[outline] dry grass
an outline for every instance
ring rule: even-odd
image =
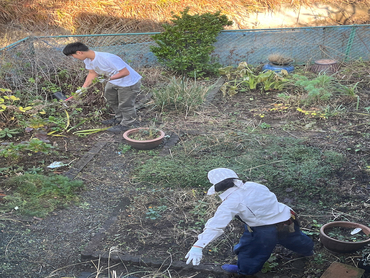
[[[278,65],[286,65],[291,63],[292,61],[293,63],[293,59],[282,54],[278,53],[274,53],[268,56],[268,60],[272,63]]]
[[[21,0],[0,0],[0,24],[12,23],[22,27],[25,31],[45,31],[49,35],[53,32],[79,34],[143,32],[161,31],[161,23],[169,21],[172,17],[171,11],[178,13],[190,6],[190,13],[215,12],[219,10],[230,18],[235,23],[233,28],[245,28],[244,20],[250,12],[270,10],[283,3],[287,3],[293,6],[312,5],[318,2],[341,4],[356,2],[366,2],[370,0],[356,1],[324,0],[325,1],[310,0],[228,0],[224,1],[216,0],[201,0],[197,1],[189,0],[158,0],[154,1],[142,0],[128,0],[124,1],[114,0],[95,1],[63,0],[31,0],[27,1]]]

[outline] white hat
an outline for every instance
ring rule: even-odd
[[[215,194],[215,190],[214,186],[216,184],[223,180],[230,178],[234,178],[238,179],[239,178],[235,172],[233,170],[225,168],[217,168],[208,172],[208,177],[209,181],[213,184],[213,186],[210,187],[207,193],[207,195],[211,195]]]

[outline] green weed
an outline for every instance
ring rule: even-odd
[[[7,176],[11,176],[17,174],[22,174],[24,170],[23,167],[19,167],[9,166],[11,167],[6,167],[0,168],[0,175]]]
[[[60,132],[64,130],[66,125],[66,121],[63,117],[53,116],[49,116],[48,118],[48,122],[52,127],[51,129],[55,132]]]
[[[187,78],[180,78],[172,77],[167,85],[159,89],[154,90],[153,94],[153,98],[156,106],[159,107],[161,111],[171,110],[180,112],[184,112],[187,116],[191,112],[195,111],[204,101],[207,94],[214,86],[206,86],[199,84],[195,79],[194,81]]]
[[[78,198],[75,193],[83,187],[83,182],[78,180],[71,181],[67,177],[57,175],[47,176],[36,174],[23,174],[25,175],[15,176],[10,178],[4,182],[4,185],[11,194],[4,197],[5,202],[0,207],[0,211],[7,212],[12,211],[23,214],[41,217],[45,216],[50,212],[59,207],[64,207],[74,201],[78,201]]]
[[[358,88],[357,87],[360,82],[358,82],[353,85],[348,86],[342,85],[340,85],[339,90],[339,92],[343,94],[344,96],[348,96],[353,98],[357,97],[358,92]]]
[[[260,128],[265,129],[271,128],[271,125],[264,122],[262,122],[259,126]]]
[[[266,273],[274,270],[274,268],[275,268],[279,265],[278,262],[276,262],[277,259],[275,255],[273,253],[268,260],[267,260],[263,266],[263,267],[261,271],[262,273]]]
[[[144,154],[150,156],[158,156],[159,152],[158,150],[138,150],[138,154]]]
[[[32,155],[32,153],[36,153],[40,152],[45,154],[49,154],[53,148],[53,146],[42,141],[36,138],[31,138],[30,141],[22,143],[16,144],[12,142],[6,145],[0,146],[0,157],[3,157],[12,159],[16,161],[17,160],[23,155],[33,156]]]
[[[32,174],[39,174],[44,171],[43,168],[39,167],[37,167],[33,166],[33,167],[26,170],[25,173]]]
[[[209,188],[209,183],[205,174],[211,169],[221,167],[232,168],[244,179],[262,183],[277,190],[293,189],[308,197],[318,195],[334,186],[333,176],[338,168],[344,163],[345,159],[341,154],[333,151],[325,151],[305,145],[303,141],[291,138],[279,138],[254,134],[238,134],[232,133],[225,137],[216,139],[203,136],[195,137],[174,148],[171,157],[155,158],[147,160],[144,164],[138,166],[135,172],[134,178],[147,183],[162,187],[174,187],[172,186],[199,188]],[[178,170],[181,164],[181,171]]]
[[[162,217],[161,214],[163,212],[167,210],[167,206],[163,205],[162,206],[154,207],[149,207],[148,211],[146,213],[146,218],[153,220],[155,220]]]
[[[323,256],[322,254],[318,254],[314,256],[314,261],[315,263],[320,265],[325,263],[325,261],[327,261]]]
[[[4,138],[6,137],[11,138],[15,135],[19,134],[20,133],[17,129],[13,129],[5,128],[1,130],[0,131],[0,138]]]
[[[119,149],[120,154],[124,154],[133,148],[129,145],[125,144],[120,144],[118,149]]]
[[[235,68],[231,66],[224,67],[219,69],[219,74],[227,77],[228,81],[224,83],[220,89],[223,93],[224,96],[228,95],[232,96],[240,92],[244,92],[252,90],[256,90],[258,87],[262,92],[267,93],[273,90],[281,90],[285,87],[288,82],[288,79],[284,77],[288,74],[285,70],[280,73],[277,73],[273,71],[268,71],[256,73],[256,70],[245,62],[242,62]]]
[[[322,226],[322,224],[320,224],[316,221],[318,220],[313,219],[311,225],[311,229],[307,230],[306,228],[305,232],[304,230],[305,234],[313,236],[318,236],[320,233],[320,229]]]

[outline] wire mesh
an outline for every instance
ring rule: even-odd
[[[296,64],[309,64],[319,59],[334,59],[340,62],[347,62],[361,58],[365,61],[369,59],[370,41],[370,25],[350,25],[348,26],[335,26],[267,29],[236,30],[222,31],[217,38],[212,56],[223,66],[236,65],[244,61],[252,65],[267,63],[267,58],[270,54],[279,53],[293,58]],[[121,57],[134,68],[158,66],[159,64],[155,56],[150,50],[150,46],[156,45],[151,36],[157,33],[129,33],[125,34],[110,34],[30,37],[23,39],[0,50],[0,86],[7,83],[13,87],[18,87],[26,80],[37,74],[56,72],[61,69],[74,65],[79,62],[63,55],[62,50],[66,44],[77,41],[81,41],[96,51],[110,52]]]

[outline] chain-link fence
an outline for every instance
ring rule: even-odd
[[[217,38],[213,55],[223,66],[234,65],[244,61],[252,65],[256,65],[266,63],[268,55],[278,53],[294,58],[295,64],[307,64],[319,59],[334,59],[344,63],[361,58],[365,61],[369,59],[370,37],[370,25],[351,25],[349,26],[338,26],[264,29],[222,31]],[[4,48],[0,49],[0,88],[2,81],[14,87],[19,87],[25,81],[37,74],[57,72],[62,69],[67,69],[72,64],[77,63],[73,59],[62,54],[62,50],[66,44],[80,40],[94,50],[113,53],[120,56],[134,68],[143,67],[158,66],[158,61],[150,50],[150,46],[155,44],[152,38],[153,33],[129,33],[123,34],[79,35],[30,37],[23,39]]]
[[[340,26],[318,27],[296,28],[271,29],[255,30],[225,31],[220,34],[216,43],[214,53],[223,65],[232,65],[244,61],[254,65],[267,62],[268,55],[275,53],[283,54],[294,59],[296,64],[308,64],[320,59],[333,59],[342,62],[352,61],[361,58],[367,61],[369,57],[370,37],[370,25],[354,25],[350,26]]]

